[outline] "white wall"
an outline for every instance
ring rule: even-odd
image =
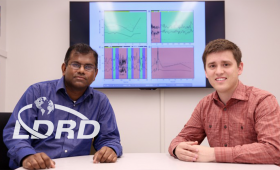
[[[26,0],[22,1],[16,0],[6,0],[7,10],[7,45],[6,74],[5,89],[6,93],[5,100],[5,107],[0,107],[0,111],[12,111],[16,103],[29,85],[41,81],[60,78],[61,74],[60,67],[69,43],[69,0]],[[190,116],[195,106],[202,97],[213,91],[213,89],[168,89],[152,91],[142,91],[136,90],[100,90],[108,96],[115,111],[121,136],[124,152],[166,152],[170,142],[179,132]],[[240,79],[245,84],[255,86],[271,92],[280,100],[280,80],[278,74],[280,70],[279,64],[280,60],[280,18],[280,0],[225,0],[226,26],[226,38],[236,43],[241,49],[243,53],[244,71]],[[3,100],[2,94],[0,97]]]
[[[5,97],[6,81],[5,83],[6,79],[6,58],[0,55],[0,107],[3,112],[4,109],[2,108],[5,108]]]
[[[7,55],[6,48],[6,1],[2,0],[0,0],[1,12],[0,16],[1,16],[0,20],[1,18],[0,41],[0,112],[1,110],[3,111],[5,107],[5,99],[6,81],[6,59]]]

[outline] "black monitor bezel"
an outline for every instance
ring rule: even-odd
[[[89,23],[89,2],[106,2],[104,1],[89,1],[85,2],[81,1],[69,1],[69,24],[70,32],[69,38],[70,46],[79,43],[84,43],[89,44],[89,36],[90,32]],[[205,31],[206,38],[205,40],[206,44],[213,40],[221,38],[221,39],[225,39],[225,1],[199,1],[201,2],[205,2],[205,17],[206,33]],[[168,88],[212,88],[211,84],[210,84],[208,79],[206,78],[206,87],[152,87],[154,88],[146,87],[112,87],[108,88],[102,87],[95,87],[93,88],[100,89],[139,89],[147,89]],[[189,1],[105,1],[108,2],[112,2],[116,3],[121,2],[191,2]],[[81,15],[73,15],[78,13]],[[82,13],[78,11],[83,11]]]

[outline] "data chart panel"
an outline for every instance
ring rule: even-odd
[[[90,45],[98,54],[98,74],[91,86],[95,88],[145,88],[149,89],[162,88],[201,87],[206,87],[210,86],[205,75],[204,65],[201,59],[206,43],[217,38],[223,38],[223,30],[218,26],[213,29],[212,24],[224,26],[224,2],[216,1],[199,2],[183,1],[102,1],[88,2],[89,12],[89,20],[84,14],[77,18],[71,17],[70,24],[79,23],[83,20],[89,21],[89,26],[85,25],[80,29],[80,34],[71,39],[71,43],[80,42],[80,38],[84,33],[84,28],[88,28],[89,36],[88,41]],[[76,24],[71,31],[73,32],[82,26],[81,24]],[[82,13],[87,7],[80,8],[79,8]],[[218,6],[213,10],[211,10],[213,6]],[[212,16],[210,21],[209,16]]]
[[[147,79],[147,48],[145,47],[135,48],[113,47],[105,47],[105,57],[104,61],[105,79]]]
[[[194,20],[193,13],[192,11],[152,11],[151,14],[151,42],[154,43],[193,43],[194,41],[194,28],[193,24]]]
[[[147,15],[146,11],[105,11],[104,14],[104,34],[105,38],[104,42],[107,43],[146,43],[147,41]]]
[[[152,48],[152,79],[190,79],[194,78],[194,49],[192,48]]]

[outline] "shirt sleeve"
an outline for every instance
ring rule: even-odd
[[[101,149],[104,145],[105,146],[112,148],[116,153],[119,158],[122,154],[122,147],[120,143],[120,136],[114,112],[112,107],[107,97],[105,96],[102,100],[100,104],[101,105],[100,110],[100,117],[98,121],[100,125],[100,131],[98,134],[95,138],[93,143],[94,147],[97,151]]]
[[[21,108],[28,105],[33,103],[34,102],[33,89],[34,88],[30,87],[28,89],[23,95],[17,104],[10,118],[3,131],[3,136],[4,142],[6,145],[8,149],[8,153],[7,154],[10,159],[10,167],[14,169],[20,166],[21,159],[28,155],[36,153],[35,149],[31,146],[31,140],[29,134],[26,130],[21,127],[18,133],[21,137],[19,138],[24,138],[21,136],[25,135],[27,139],[16,139],[16,137],[14,137],[16,130],[15,131],[16,122],[18,122],[18,114]],[[31,109],[24,110],[20,116],[23,122],[29,127],[33,127],[33,123],[37,114],[36,108],[33,104]]]
[[[273,95],[269,95],[260,100],[255,109],[255,123],[254,127],[257,134],[257,140],[259,141],[251,144],[238,145],[234,147],[215,147],[215,152],[216,162],[223,162],[246,163],[269,164],[275,164],[280,165],[280,109],[278,103],[276,99]]]
[[[191,117],[188,122],[184,125],[184,127],[181,131],[172,141],[170,145],[168,150],[170,155],[176,157],[173,152],[177,145],[182,142],[193,141],[198,141],[199,144],[203,141],[206,135],[201,117],[201,110],[203,101],[200,101],[198,105],[196,107]]]

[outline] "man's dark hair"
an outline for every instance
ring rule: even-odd
[[[66,65],[67,66],[70,59],[71,52],[74,51],[77,53],[79,53],[83,55],[90,54],[88,53],[93,53],[95,60],[96,68],[97,70],[98,62],[98,55],[96,51],[92,49],[89,45],[82,43],[79,43],[75,44],[69,47],[66,53],[64,60],[64,62]]]
[[[208,43],[205,48],[202,58],[204,66],[204,69],[206,69],[206,59],[207,55],[211,54],[211,53],[227,51],[231,51],[237,63],[237,65],[238,67],[241,62],[242,54],[238,46],[232,42],[225,39],[217,39]]]

